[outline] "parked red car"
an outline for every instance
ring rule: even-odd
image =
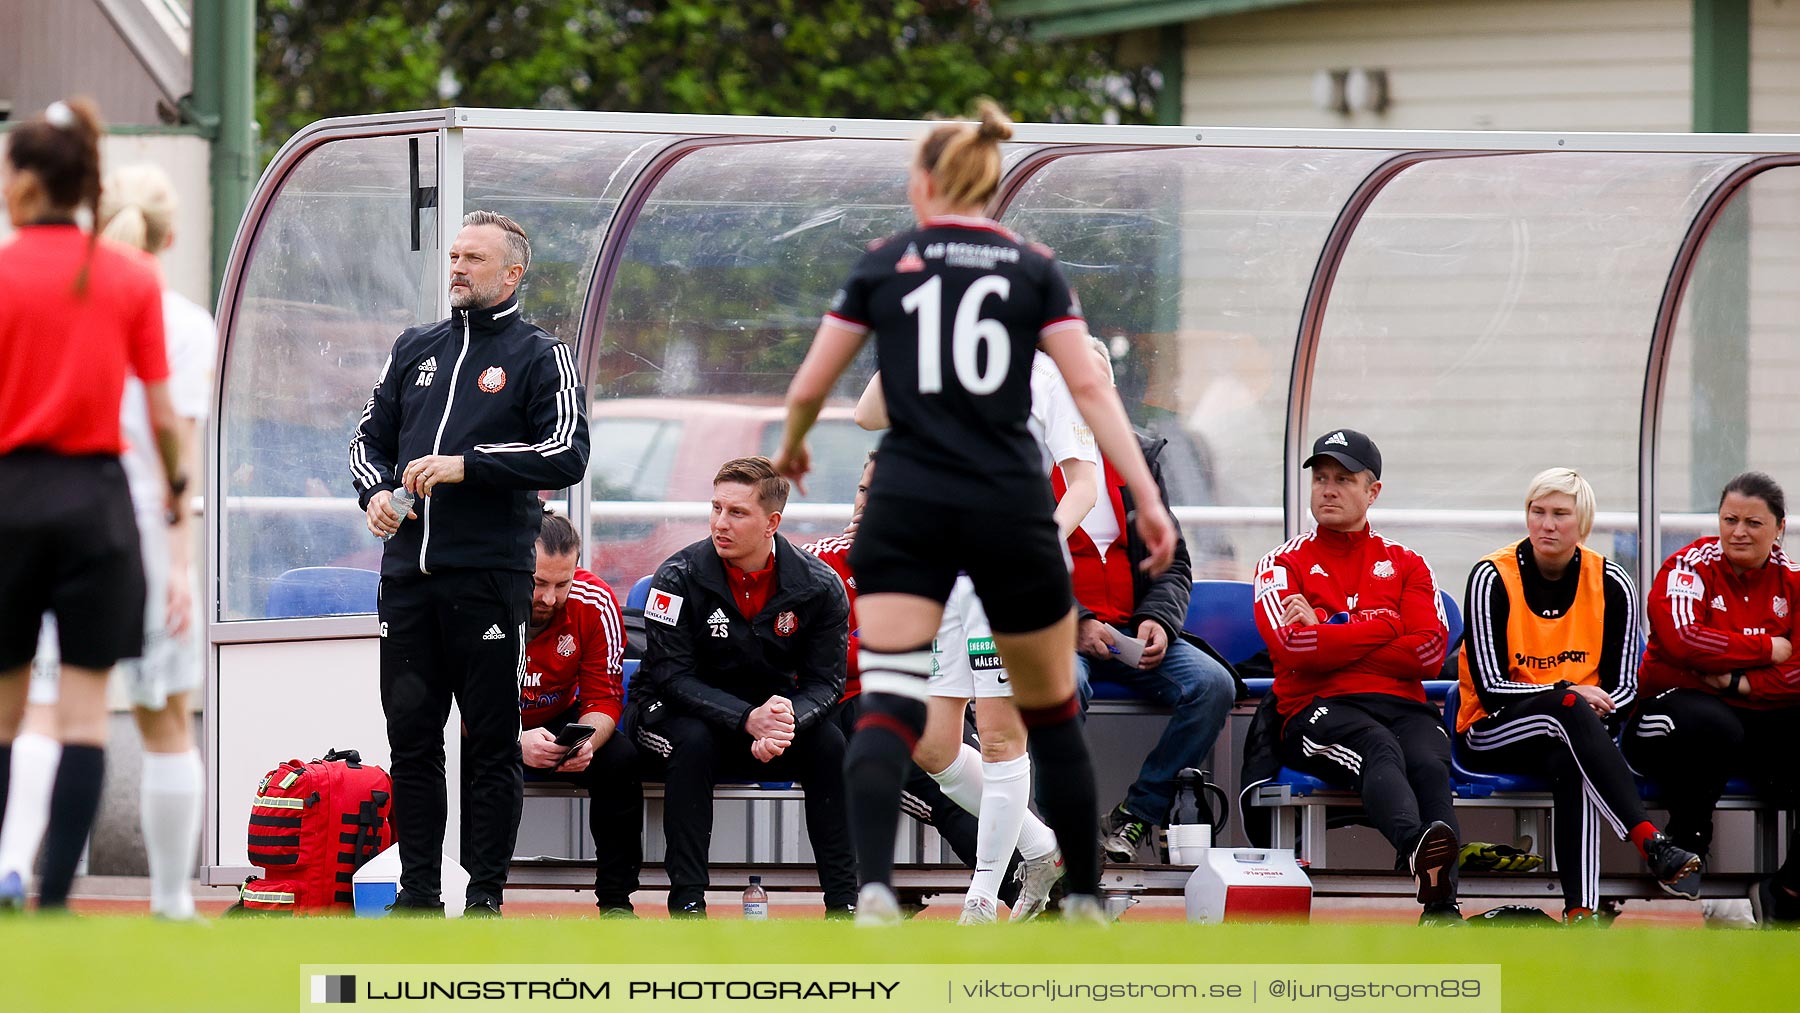
[[[786,414],[781,403],[691,399],[631,398],[595,402],[590,415],[591,569],[622,592],[679,549],[706,536],[713,477],[724,462],[742,456],[775,454]],[[793,495],[780,531],[798,545],[844,528],[867,452],[875,447],[880,434],[864,432],[853,423],[849,405],[826,407],[809,438],[815,468],[807,480],[808,496]],[[807,517],[815,505],[838,505],[827,517]]]

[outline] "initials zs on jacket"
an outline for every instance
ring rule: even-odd
[[[415,505],[418,522],[405,521],[384,549],[383,576],[430,573],[435,568],[477,568],[532,571],[541,511],[536,490],[565,488],[580,480],[590,452],[584,395],[569,347],[521,318],[516,295],[495,307],[455,311],[450,319],[402,332],[381,372],[350,448],[350,469],[363,509],[376,491],[396,489],[407,462],[430,455],[462,455],[465,469],[464,482],[439,486]]]
[[[1411,550],[1365,529],[1348,534],[1321,528],[1286,543],[1264,557],[1257,567],[1254,612],[1258,628],[1269,647],[1276,675],[1273,689],[1284,721],[1302,711],[1314,697],[1381,692],[1424,703],[1423,680],[1433,678],[1442,670],[1447,644],[1447,627],[1435,580],[1426,562]],[[1322,622],[1306,626],[1281,624],[1281,601],[1295,592],[1304,596]],[[1325,619],[1347,612],[1348,622],[1328,623]]]

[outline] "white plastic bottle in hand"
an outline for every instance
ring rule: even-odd
[[[388,508],[399,519],[399,523],[403,523],[416,502],[416,497],[403,487],[393,491],[392,496],[388,504]],[[382,536],[381,540],[385,541],[392,537],[392,534]]]
[[[749,885],[743,894],[743,916],[745,920],[767,920],[769,916],[768,896],[761,884],[761,877],[757,875],[749,876]]]

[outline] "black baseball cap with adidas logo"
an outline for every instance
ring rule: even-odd
[[[1382,466],[1381,454],[1372,440],[1362,433],[1347,429],[1331,430],[1314,441],[1311,454],[1303,463],[1302,468],[1311,468],[1322,457],[1331,458],[1353,473],[1368,470],[1377,481],[1381,478]]]

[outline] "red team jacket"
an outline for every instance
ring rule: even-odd
[[[528,642],[525,674],[520,691],[521,729],[537,728],[579,703],[581,712],[602,711],[618,721],[623,699],[622,663],[625,643],[621,613],[610,586],[585,569],[577,569],[566,604],[552,622]]]
[[[1696,540],[1664,561],[1648,596],[1650,635],[1639,674],[1642,698],[1674,688],[1692,689],[1718,696],[1734,706],[1752,709],[1800,706],[1800,663],[1771,664],[1772,637],[1795,638],[1793,604],[1800,599],[1800,564],[1788,558],[1777,544],[1765,566],[1738,576],[1723,556],[1718,537],[1710,536]],[[1750,692],[1747,696],[1729,694],[1703,683],[1703,675],[1744,670]]]
[[[1292,540],[1263,557],[1257,568],[1254,611],[1258,628],[1269,647],[1275,673],[1274,690],[1284,722],[1300,712],[1316,697],[1364,693],[1385,693],[1424,703],[1426,698],[1421,681],[1439,676],[1445,659],[1447,628],[1435,580],[1427,564],[1415,552],[1365,529],[1348,534],[1321,528]],[[1293,593],[1304,595],[1322,622],[1306,626],[1280,626],[1281,600]],[[1338,613],[1349,613],[1349,622],[1324,623]]]
[[[850,606],[850,626],[851,630],[846,671],[846,689],[840,701],[848,700],[860,694],[860,681],[857,660],[857,623],[855,612],[857,588],[847,560],[854,540],[851,535],[837,535],[803,546],[802,550],[816,556],[833,570],[843,582]]]

